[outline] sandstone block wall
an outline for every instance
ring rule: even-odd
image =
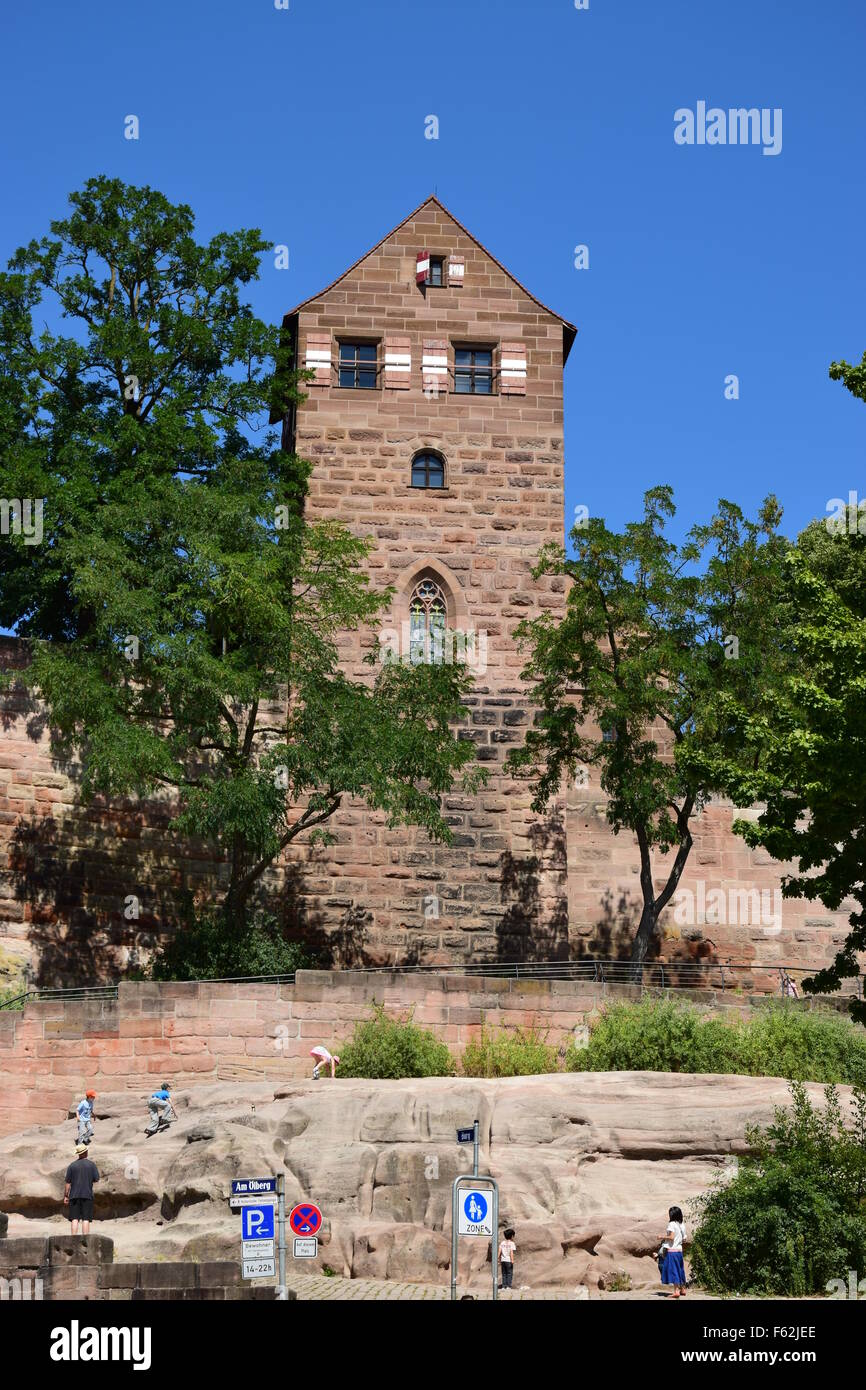
[[[53,1300],[94,1301],[236,1301],[242,1299],[273,1301],[275,1294],[273,1286],[253,1286],[243,1281],[238,1261],[169,1262],[165,1261],[115,1263],[113,1240],[93,1234],[87,1237],[47,1237],[0,1239],[0,1301]],[[288,1301],[296,1299],[295,1291],[288,1291]]]
[[[320,1042],[336,1053],[375,1001],[397,1015],[412,1009],[415,1022],[432,1030],[458,1056],[485,1021],[491,1028],[537,1025],[559,1049],[581,1034],[605,1001],[640,997],[638,987],[575,981],[448,975],[401,975],[397,973],[300,971],[293,984],[164,984],[120,983],[117,999],[34,1002],[21,1011],[0,1010],[0,1136],[36,1124],[58,1124],[88,1088],[106,1092],[125,1088],[142,1094],[142,1129],[148,1117],[143,1100],[165,1079],[180,1090],[218,1081],[277,1081],[311,1075],[310,1049]],[[748,1009],[750,996],[719,993],[706,995],[720,1007]],[[745,979],[745,989],[776,988],[777,982],[770,972]],[[721,972],[708,976],[709,985],[722,986]],[[69,1118],[70,1149],[74,1141],[75,1123]]]

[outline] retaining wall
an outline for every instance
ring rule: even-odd
[[[127,1088],[148,1095],[164,1077],[179,1089],[225,1080],[283,1080],[311,1074],[310,1048],[319,1042],[336,1051],[376,1001],[395,1013],[412,1009],[415,1021],[430,1029],[458,1055],[485,1022],[494,1027],[538,1024],[553,1045],[564,1047],[606,1000],[640,997],[640,987],[606,986],[594,982],[445,975],[428,976],[391,973],[300,971],[293,984],[120,983],[117,999],[32,1002],[22,1011],[0,1010],[0,1136],[38,1123],[59,1124],[89,1086],[99,1092]],[[694,997],[729,1008],[748,1009],[751,997],[702,989]],[[765,981],[758,972],[751,986],[758,991],[776,985],[769,970]],[[678,989],[678,998],[693,993]]]

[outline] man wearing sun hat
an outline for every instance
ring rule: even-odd
[[[67,1168],[65,1176],[64,1205],[69,1207],[69,1217],[72,1227],[72,1235],[89,1234],[94,1209],[93,1186],[100,1178],[99,1172],[94,1162],[88,1158],[88,1149],[86,1144],[79,1142],[76,1146],[76,1158]]]

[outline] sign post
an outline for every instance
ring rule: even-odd
[[[277,1179],[278,1207],[278,1252],[279,1268],[278,1289],[277,1298],[283,1301],[287,1301],[286,1276],[286,1235],[285,1226],[286,1222],[285,1203],[285,1174],[280,1174]]]
[[[466,1128],[457,1130],[457,1140],[458,1144],[467,1144],[471,1142],[473,1145],[473,1174],[478,1176],[479,1166],[479,1122],[476,1118],[471,1129]]]
[[[231,1209],[240,1211],[242,1222],[242,1277],[246,1279],[266,1278],[275,1276],[275,1220],[278,1195],[278,1182],[283,1182],[282,1178],[267,1177],[236,1179],[231,1182],[230,1205]]]
[[[274,1242],[275,1232],[274,1225],[275,1209],[273,1203],[264,1203],[259,1206],[245,1206],[242,1211],[242,1273],[244,1278],[273,1277],[275,1273],[274,1252]]]
[[[452,1185],[451,1301],[455,1301],[457,1296],[458,1235],[481,1237],[491,1240],[492,1284],[492,1299],[497,1302],[498,1255],[497,1246],[499,1214],[499,1191],[497,1182],[490,1175],[473,1174],[458,1175]],[[465,1183],[472,1186],[465,1188],[460,1187]]]

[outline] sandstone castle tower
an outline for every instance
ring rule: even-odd
[[[487,788],[475,798],[448,797],[447,811],[454,838],[450,846],[431,846],[425,836],[387,830],[382,818],[353,807],[337,817],[338,848],[313,854],[302,889],[308,919],[325,916],[354,950],[380,961],[522,958],[537,952],[554,956],[567,946],[565,841],[561,807],[544,826],[529,814],[527,791],[501,775],[505,754],[530,719],[512,630],[522,617],[562,605],[562,590],[532,580],[531,569],[544,542],[564,540],[562,373],[577,329],[535,298],[432,196],[325,290],[301,304],[283,320],[298,365],[316,371],[305,400],[284,422],[284,444],[315,463],[307,506],[311,518],[334,517],[376,542],[371,575],[397,590],[388,627],[405,653],[430,656],[442,629],[466,633],[475,686],[464,730],[489,773]],[[347,662],[361,663],[358,649],[346,652]]]

